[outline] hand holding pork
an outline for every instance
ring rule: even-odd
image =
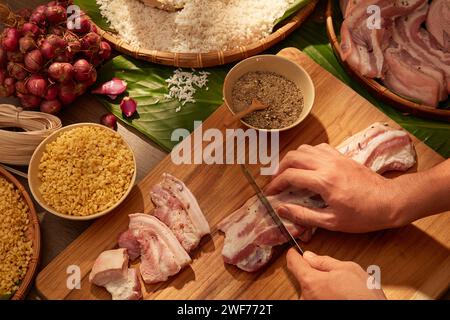
[[[450,208],[450,200],[447,195],[450,185],[450,159],[428,171],[405,175],[392,179],[387,179],[377,174],[353,160],[345,157],[328,145],[323,144],[316,147],[308,146],[302,146],[297,150],[289,153],[280,163],[278,173],[266,189],[268,194],[278,193],[289,187],[308,189],[320,194],[327,204],[326,208],[310,208],[288,203],[282,204],[277,208],[280,215],[297,224],[314,227],[319,227],[331,230],[354,233],[369,232],[389,228],[403,226],[423,217],[442,212]]]
[[[323,144],[316,147],[302,145],[298,150],[290,152],[281,162],[277,174],[267,188],[268,194],[275,194],[291,188],[308,189],[319,194],[328,205],[324,208],[310,208],[291,203],[282,204],[277,208],[280,215],[296,224],[347,232],[365,232],[406,225],[420,218],[450,209],[450,199],[447,194],[450,187],[450,159],[427,171],[405,175],[392,179],[386,179],[353,160],[344,156],[328,145]],[[367,282],[369,276],[360,266],[352,262],[343,262],[329,257],[319,256],[307,251],[303,257],[292,248],[287,255],[287,266],[302,287],[301,299],[385,299],[382,289],[368,289]]]

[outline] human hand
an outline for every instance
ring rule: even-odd
[[[319,194],[327,204],[327,208],[308,208],[286,203],[279,206],[277,210],[280,215],[296,223],[304,226],[319,227],[331,230],[355,233],[369,232],[396,226],[401,222],[396,221],[395,211],[393,207],[394,202],[394,193],[397,189],[390,181],[351,159],[344,156],[327,144],[322,144],[315,147],[307,145],[300,146],[297,150],[289,152],[280,163],[277,174],[265,190],[268,195],[276,194],[288,188],[307,189]]]
[[[357,264],[353,262],[343,262],[327,256],[318,256],[311,252],[305,252],[303,257],[292,248],[288,252],[286,257],[288,270],[295,276],[301,287],[301,299],[310,300],[384,300],[386,298],[382,289],[369,289],[367,283],[370,276]]]

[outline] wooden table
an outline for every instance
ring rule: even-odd
[[[83,222],[64,220],[46,212],[35,202],[40,217],[42,240],[42,248],[41,255],[40,270],[44,267],[87,228],[92,222]],[[118,131],[132,147],[136,157],[137,163],[137,177],[136,181],[138,182],[154,167],[163,159],[166,153],[137,131],[129,127],[125,127],[119,123]],[[82,122],[93,122],[98,123],[101,116],[107,112],[100,102],[88,94],[76,100],[70,107],[64,110],[58,115],[61,119],[64,125]],[[40,0],[7,0],[6,3],[14,10],[26,7],[34,7],[39,4],[49,2]],[[0,103],[10,103],[18,105],[18,100],[10,98],[0,98]],[[28,295],[28,299],[40,299],[33,287]],[[28,189],[27,179],[19,178],[23,185]],[[450,299],[450,291],[445,295],[445,299]],[[19,168],[20,170],[26,172],[26,167]]]

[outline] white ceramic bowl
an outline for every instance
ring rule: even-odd
[[[230,111],[234,114],[243,110],[235,110],[232,104],[232,93],[234,85],[242,76],[250,72],[254,72],[259,71],[276,73],[295,83],[302,93],[304,102],[303,108],[299,117],[295,122],[288,126],[283,128],[270,130],[258,128],[251,125],[242,120],[240,121],[247,127],[263,131],[283,131],[288,130],[298,125],[308,116],[312,109],[315,97],[315,92],[314,85],[310,76],[301,66],[283,57],[275,55],[258,55],[242,61],[232,68],[225,78],[223,89],[224,100]]]
[[[55,132],[44,140],[37,148],[34,152],[29,165],[28,172],[28,180],[31,192],[34,198],[40,205],[43,208],[47,211],[57,216],[71,220],[90,220],[98,218],[105,215],[113,210],[122,203],[129,194],[134,185],[136,178],[136,173],[137,169],[136,160],[133,151],[126,141],[122,138],[126,145],[129,149],[133,156],[134,172],[128,188],[124,195],[114,205],[103,211],[91,215],[83,216],[79,216],[69,215],[58,212],[53,208],[47,204],[39,190],[41,182],[38,176],[39,172],[39,165],[47,144],[48,144],[54,141],[63,133],[79,127],[92,126],[97,127],[114,132],[113,130],[102,125],[93,123],[77,123],[79,124],[70,125],[62,128]]]

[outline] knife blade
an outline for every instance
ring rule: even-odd
[[[258,198],[264,206],[271,217],[280,230],[283,234],[288,240],[291,246],[295,248],[302,256],[304,252],[300,246],[293,235],[289,231],[282,221],[280,217],[276,212],[264,194],[262,190],[256,182],[256,181],[248,169],[245,164],[241,164],[241,168],[245,176],[250,184],[253,188],[256,193]]]

